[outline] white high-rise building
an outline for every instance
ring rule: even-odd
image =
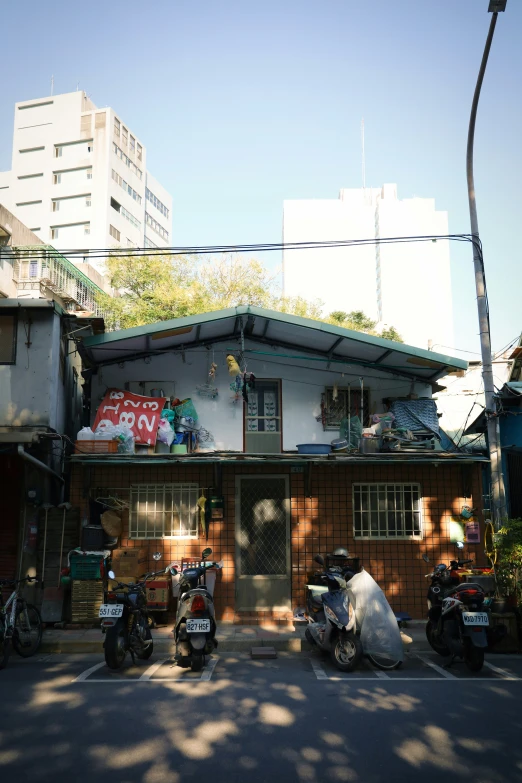
[[[325,305],[323,312],[362,310],[381,325],[395,326],[406,342],[427,349],[431,343],[436,351],[445,352],[440,346],[454,345],[449,243],[446,239],[433,242],[415,242],[283,251],[283,287],[286,296],[301,296],[309,300],[320,299]],[[338,200],[288,200],[284,202],[283,242],[334,242],[342,240],[405,237],[448,234],[448,212],[436,211],[434,199],[416,198],[398,200],[396,184],[388,184],[380,188],[342,189]]]
[[[171,245],[172,197],[147,170],[147,152],[145,144],[111,108],[98,109],[82,90],[18,103],[15,107],[15,115],[11,172],[0,173],[0,201],[43,241],[67,254],[66,250],[87,250],[118,247],[167,247]],[[103,259],[91,257],[90,263],[103,269]]]

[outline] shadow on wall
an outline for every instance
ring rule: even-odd
[[[485,683],[457,691],[443,681],[427,702],[427,689],[404,689],[404,683],[384,686],[352,682],[289,684],[283,672],[267,676],[267,667],[278,669],[276,662],[244,662],[238,677],[199,682],[141,684],[112,681],[108,687],[89,682],[73,684],[68,664],[44,665],[40,682],[3,692],[3,730],[0,736],[0,775],[2,780],[63,781],[109,783],[187,783],[205,780],[262,782],[271,781],[378,783],[388,780],[440,782],[442,773],[486,783],[515,783],[522,780],[521,720],[518,699],[505,686]],[[505,726],[501,741],[492,739],[483,709],[491,697]]]

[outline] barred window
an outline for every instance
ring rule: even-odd
[[[421,497],[420,484],[370,483],[370,484],[353,484],[353,514],[354,538],[372,538],[387,539],[422,538]]]
[[[342,419],[356,416],[361,417],[361,394],[360,390],[355,388],[341,387],[337,387],[334,400],[334,387],[326,387],[323,399],[322,413],[323,427],[324,430],[339,430]],[[363,394],[365,417],[370,409],[370,400],[369,391],[365,390]]]
[[[198,532],[198,514],[199,510],[197,503],[200,493],[198,484],[153,484],[151,485],[131,485],[130,497],[129,536],[134,539],[179,538],[197,538]]]

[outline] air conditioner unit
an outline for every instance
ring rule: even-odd
[[[275,453],[281,453],[281,434],[278,432],[245,432],[245,452],[250,453],[255,453],[259,454],[266,453],[270,454]]]

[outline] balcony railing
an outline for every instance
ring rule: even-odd
[[[101,289],[73,264],[53,248],[46,246],[39,247],[21,247],[13,248],[15,255],[13,278],[19,291],[33,289],[38,286],[49,289],[61,299],[68,309],[92,312],[99,317],[103,317],[103,312],[98,300],[99,295],[105,293]]]

